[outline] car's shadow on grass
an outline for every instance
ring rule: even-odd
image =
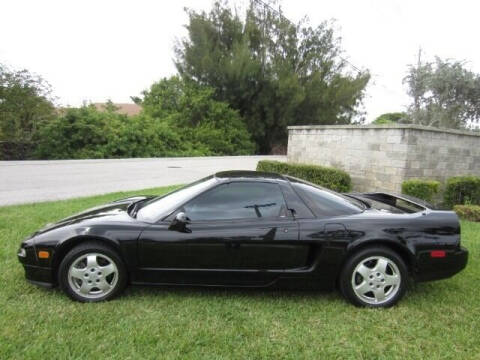
[[[174,295],[187,297],[188,296],[216,296],[241,297],[246,296],[254,298],[275,298],[279,296],[295,299],[300,298],[315,298],[344,299],[337,288],[329,289],[300,289],[272,287],[238,287],[198,286],[192,285],[178,286],[168,285],[148,286],[136,285],[127,287],[123,296],[133,296],[142,295],[155,296]],[[407,297],[414,298],[418,296],[425,297],[435,297],[442,294],[445,290],[454,291],[461,289],[460,285],[454,281],[449,279],[441,281],[416,283],[410,280],[407,289]]]
[[[155,285],[151,286],[141,285],[130,285],[117,297],[112,301],[133,300],[153,300],[158,299],[159,300],[171,297],[185,300],[192,299],[233,300],[237,299],[245,300],[245,299],[273,301],[278,299],[296,301],[310,301],[322,299],[330,301],[343,301],[341,294],[336,289],[326,290],[291,289],[269,288],[255,287],[251,288],[243,287],[217,287],[195,286],[191,285],[185,286]],[[31,291],[42,297],[50,295],[67,299],[67,295],[57,286],[52,289],[32,286]]]
[[[301,302],[305,303],[316,302],[337,304],[341,303],[348,304],[338,289],[325,290],[268,288],[262,287],[253,288],[241,287],[224,287],[180,286],[170,286],[166,285],[154,286],[131,285],[118,297],[113,301],[153,301],[174,298],[184,301],[193,300],[231,301],[242,300],[248,300],[261,303],[276,302],[281,301],[295,303]],[[446,300],[445,293],[461,291],[461,286],[453,281],[440,281],[432,283],[409,283],[405,298],[399,303],[406,304],[416,304],[420,302],[437,303],[439,299]],[[57,287],[53,289],[37,288],[42,297],[54,292],[56,296],[66,297],[67,296]]]
[[[244,298],[246,297],[257,300],[262,299],[276,299],[281,298],[287,300],[310,300],[319,299],[342,300],[340,293],[336,290],[315,290],[293,289],[263,288],[216,287],[186,286],[129,286],[121,297],[141,297],[145,296],[152,297],[160,297],[173,296],[185,298],[223,298],[227,299]]]

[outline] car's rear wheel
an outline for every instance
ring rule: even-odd
[[[60,264],[58,276],[60,286],[65,293],[70,297],[75,300],[83,302],[95,302],[109,300],[115,297],[125,288],[127,280],[126,268],[121,259],[113,249],[98,242],[89,242],[81,244],[69,251]]]
[[[357,306],[376,307],[389,307],[397,303],[404,295],[406,289],[408,273],[406,265],[400,256],[396,253],[388,248],[379,246],[366,248],[352,255],[347,261],[340,276],[339,283],[341,291],[345,298]]]

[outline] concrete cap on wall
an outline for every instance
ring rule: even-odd
[[[436,132],[447,133],[480,137],[480,132],[471,131],[467,130],[459,130],[444,128],[439,128],[419,125],[413,124],[389,124],[387,125],[309,125],[291,126],[287,126],[288,130],[310,130],[343,129],[349,129],[366,130],[373,129],[377,130],[400,129],[407,129],[427,131]]]

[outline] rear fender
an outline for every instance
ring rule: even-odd
[[[415,267],[416,260],[415,253],[415,249],[407,243],[405,244],[394,241],[389,239],[381,238],[378,239],[364,239],[350,243],[347,247],[347,251],[345,261],[353,254],[365,248],[370,247],[382,246],[387,247],[395,252],[401,256],[410,271]]]

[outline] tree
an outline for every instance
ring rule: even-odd
[[[26,70],[16,71],[12,71],[0,64],[0,140],[12,142],[29,143],[33,140],[39,127],[54,117],[55,111],[52,98],[50,85],[44,81],[41,77],[33,75]]]
[[[464,68],[464,64],[458,61],[446,60],[436,57],[434,62],[422,62],[419,51],[418,64],[409,66],[408,74],[404,80],[408,87],[408,93],[412,98],[412,103],[409,107],[408,112],[413,122],[422,125],[459,129],[468,128],[474,123],[480,121],[480,76]]]
[[[405,112],[394,112],[392,113],[385,113],[377,117],[372,123],[373,124],[378,125],[387,124],[408,123],[410,122],[410,120]]]
[[[233,12],[226,2],[216,2],[209,13],[189,11],[188,37],[176,45],[176,65],[182,79],[213,88],[215,99],[226,102],[239,111],[256,143],[258,153],[269,153],[274,145],[287,143],[287,125],[306,124],[348,124],[359,114],[358,110],[369,75],[367,71],[352,75],[346,72],[346,63],[340,56],[340,39],[335,37],[331,26],[325,22],[314,28],[310,27],[305,20],[295,25],[290,22],[279,12],[273,10],[273,1],[262,7],[257,1],[252,0],[244,18]]]

